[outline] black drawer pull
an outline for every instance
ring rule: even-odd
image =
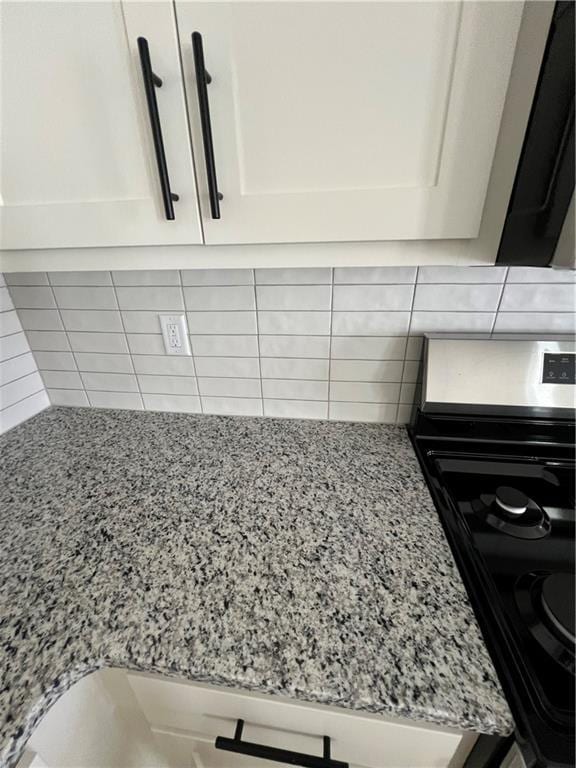
[[[349,768],[349,764],[344,762],[332,759],[330,755],[330,739],[327,735],[323,737],[323,757],[317,756],[245,741],[241,738],[245,720],[239,719],[236,726],[234,737],[230,738],[218,736],[215,741],[215,747],[218,749],[285,764],[301,766],[305,768]]]
[[[223,198],[218,189],[211,124],[207,84],[211,83],[212,79],[205,67],[202,37],[199,32],[192,32],[192,43],[197,85],[198,100],[202,133],[211,215],[213,219],[220,219],[220,208],[219,203]]]
[[[166,220],[175,220],[173,202],[179,200],[179,196],[171,192],[167,165],[155,89],[162,86],[162,80],[152,70],[149,48],[147,40],[141,36],[137,40],[150,122],[158,169]]]

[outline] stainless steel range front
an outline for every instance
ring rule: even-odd
[[[422,397],[409,432],[516,722],[515,737],[528,768],[574,768],[575,598],[575,425],[574,421],[576,345],[573,340],[477,339],[436,336],[425,340]],[[497,743],[490,758],[473,765],[500,766]]]

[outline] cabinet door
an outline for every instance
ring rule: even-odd
[[[197,166],[205,239],[209,243],[458,238],[477,236],[523,6],[521,2],[224,2],[194,2],[175,0]],[[201,149],[203,140],[191,39],[193,31],[202,34],[205,63],[213,81],[207,86],[218,184],[223,196],[220,219],[211,218],[205,164]]]
[[[14,2],[4,0],[0,5],[2,91],[0,205],[1,226],[0,247],[8,249],[202,242],[173,5],[169,0],[142,2],[103,0],[96,2]],[[174,205],[175,220],[166,220],[137,44],[139,35],[147,39],[153,68],[164,83],[155,89],[171,189],[181,198]]]

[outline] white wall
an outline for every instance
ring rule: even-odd
[[[52,403],[58,405],[397,423],[409,421],[418,376],[423,334],[428,331],[496,333],[573,334],[576,328],[575,300],[576,272],[567,270],[493,267],[384,267],[299,269],[14,273],[6,275],[10,290]],[[186,314],[193,355],[186,358],[165,355],[158,314]]]
[[[40,374],[10,297],[3,275],[0,275],[0,434],[6,431],[47,407],[49,402]]]

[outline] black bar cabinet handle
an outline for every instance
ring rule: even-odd
[[[171,192],[159,114],[155,89],[162,86],[162,80],[153,72],[151,62],[148,41],[140,36],[137,40],[141,66],[152,133],[164,207],[166,220],[175,220],[173,202],[179,200],[179,196]]]
[[[222,197],[218,190],[212,133],[207,85],[212,79],[205,68],[202,35],[198,32],[192,32],[192,43],[196,77],[198,98],[206,168],[211,215],[213,219],[220,219],[220,208],[219,203]]]
[[[302,766],[306,768],[349,768],[349,764],[344,762],[332,759],[330,755],[330,737],[323,736],[323,756],[321,757],[241,740],[245,720],[239,719],[236,725],[234,737],[230,738],[218,736],[215,741],[215,748],[249,756],[259,759],[263,759],[284,764]]]

